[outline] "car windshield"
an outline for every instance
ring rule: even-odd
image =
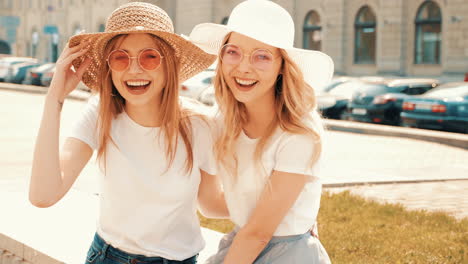
[[[329,91],[330,94],[335,95],[339,95],[351,98],[354,91],[358,89],[361,83],[359,82],[345,82],[345,83],[338,85],[334,88]]]
[[[373,95],[386,93],[388,92],[392,92],[392,90],[389,91],[389,89],[386,85],[382,84],[376,84],[364,83],[366,84],[361,85],[358,90],[367,94],[368,95]]]
[[[209,78],[205,78],[202,82],[205,84],[211,84],[212,82],[213,77],[207,77]]]
[[[327,92],[333,89],[337,86],[345,82],[345,80],[339,79],[334,79],[328,84],[324,86],[317,87],[313,87],[317,90],[323,92]]]
[[[440,98],[455,97],[464,96],[468,96],[468,83],[467,85],[451,88],[443,88],[443,87],[432,90],[424,94],[423,97]]]

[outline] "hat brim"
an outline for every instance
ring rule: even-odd
[[[84,73],[82,80],[84,84],[93,90],[97,90],[101,83],[99,71],[106,62],[104,55],[104,50],[108,42],[114,37],[118,35],[136,33],[146,33],[154,35],[160,38],[174,48],[176,57],[179,62],[180,68],[179,77],[179,81],[182,82],[188,79],[202,71],[212,64],[216,60],[216,56],[205,52],[203,50],[184,38],[176,34],[164,31],[148,30],[133,30],[131,31],[107,32],[81,34],[71,37],[69,41],[69,47],[73,47],[80,44],[84,40],[89,40],[91,46],[87,52],[72,62],[75,69],[81,65],[86,57],[92,58],[91,64]]]
[[[206,52],[211,54],[218,55],[220,49],[227,34],[234,32],[238,33],[257,40],[266,44],[285,50],[293,61],[298,65],[302,72],[305,80],[309,85],[315,89],[322,87],[329,83],[334,73],[334,64],[332,59],[324,53],[319,51],[302,49],[291,47],[281,47],[269,44],[246,32],[239,32],[224,25],[209,23],[203,23],[194,27],[190,35],[190,41]]]

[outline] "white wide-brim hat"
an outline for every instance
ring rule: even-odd
[[[236,32],[264,43],[285,50],[290,58],[297,64],[302,71],[305,81],[313,88],[323,87],[331,80],[334,70],[334,64],[331,58],[323,52],[294,48],[294,35],[295,29],[293,20],[288,12],[283,8],[274,2],[266,0],[247,0],[236,6],[231,13],[227,25],[223,25],[211,23],[203,23],[195,26],[190,35],[190,41],[208,53],[218,55],[224,39],[231,32]]]

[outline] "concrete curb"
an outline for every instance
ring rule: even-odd
[[[0,263],[11,264],[17,263],[22,264],[59,264],[63,263],[37,250],[30,247],[26,244],[18,241],[10,237],[0,233],[0,260],[4,260]]]
[[[347,121],[333,120],[325,120],[325,124],[328,129],[336,131],[348,132],[364,134],[388,136],[408,138],[443,144],[468,150],[468,135],[464,134],[429,130],[412,128],[399,127],[375,124],[371,124]]]
[[[354,182],[340,183],[336,183],[322,184],[323,188],[329,188],[350,187],[357,186],[378,185],[400,184],[428,183],[433,182],[459,181],[468,181],[468,179],[464,178],[456,178],[450,179],[427,179],[409,180],[405,180],[383,181],[372,181]]]

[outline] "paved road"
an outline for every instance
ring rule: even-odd
[[[369,197],[407,203],[409,208],[425,208],[424,204],[434,204],[434,207],[452,211],[463,211],[461,216],[465,216],[468,211],[467,187],[468,183],[468,151],[435,143],[401,138],[365,135],[330,131],[327,140],[326,164],[323,170],[323,178],[326,187],[339,186],[343,184],[348,186],[353,183],[398,182],[404,181],[421,182],[436,180],[462,179],[462,181],[450,182],[406,184],[401,185],[381,184],[370,186],[353,187],[352,191]],[[13,191],[27,188],[33,149],[35,137],[38,129],[43,105],[44,95],[13,92],[1,90],[0,95],[0,140],[1,144],[0,151],[0,188]],[[68,100],[65,104],[62,116],[62,140],[85,104],[80,101]],[[97,187],[95,179],[95,166],[92,162],[85,169],[74,186],[75,190],[90,193],[97,193]],[[466,207],[458,210],[453,207],[458,204]],[[338,191],[343,189],[332,189]]]
[[[468,151],[463,149],[425,141],[395,137],[378,136],[341,132],[330,132],[326,156],[327,160],[324,170],[324,183],[330,185],[343,183],[376,182],[415,181],[449,179],[468,179]]]

